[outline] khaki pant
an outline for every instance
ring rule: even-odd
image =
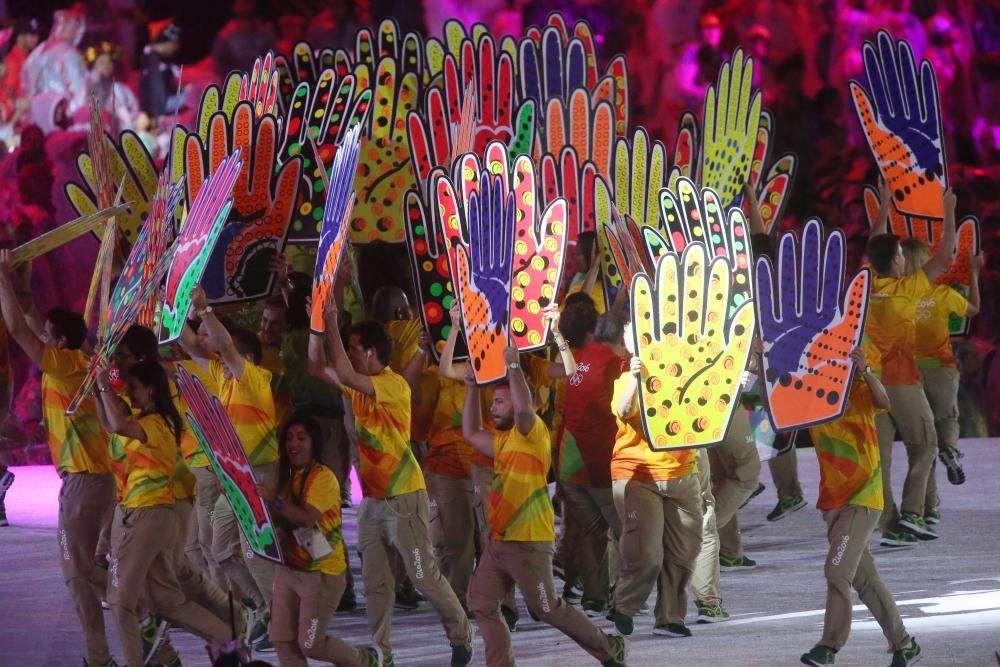
[[[461,603],[465,608],[468,588],[474,567],[476,552],[477,533],[474,486],[471,479],[464,479],[429,473],[424,473],[430,502],[430,526],[432,542],[441,572],[452,588]]]
[[[477,561],[481,559],[491,539],[491,531],[488,521],[488,515],[489,499],[494,473],[492,468],[473,464],[471,468],[475,497],[475,510],[478,530]],[[503,606],[514,613],[514,619],[519,618],[519,612],[513,588],[503,602]]]
[[[106,589],[107,572],[95,564],[95,554],[102,528],[106,521],[106,515],[113,511],[115,492],[114,482],[111,474],[68,473],[64,475],[59,497],[58,526],[58,540],[63,576],[72,598],[85,637],[87,662],[93,664],[101,664],[111,659],[104,626],[104,620],[99,593]]]
[[[611,580],[611,572],[617,569],[619,559],[618,546],[622,531],[621,522],[617,513],[611,488],[586,487],[568,482],[562,482],[564,516],[572,516],[576,529],[575,563],[583,581],[583,599],[604,603],[607,599]]]
[[[822,512],[828,528],[829,551],[823,568],[827,582],[827,595],[823,634],[819,644],[838,650],[846,644],[851,627],[852,610],[851,591],[852,586],[881,628],[890,645],[890,650],[897,650],[908,646],[910,641],[891,593],[887,590],[878,573],[869,546],[870,536],[878,521],[880,511],[856,505],[849,505],[836,509]]]
[[[269,607],[273,585],[273,576],[274,564],[270,561],[255,555],[250,549],[229,503],[224,494],[220,494],[215,506],[213,521],[213,540],[212,553],[229,580],[254,602],[258,609]],[[276,479],[276,463],[254,466],[254,473],[259,484],[272,485]]]
[[[126,661],[130,665],[142,665],[144,657],[139,629],[138,609],[144,594],[148,595],[150,605],[161,615],[172,623],[208,641],[227,641],[231,631],[226,623],[200,605],[187,599],[182,591],[172,562],[177,544],[182,544],[179,517],[173,505],[122,510],[121,541],[117,548],[110,578],[109,603],[116,622]]]
[[[802,497],[803,493],[798,477],[797,455],[796,448],[794,446],[786,452],[768,460],[768,464],[778,499],[784,499]]]
[[[474,573],[469,593],[470,610],[477,622],[485,644],[487,667],[509,667],[515,665],[509,630],[500,613],[501,604],[516,585],[522,590],[527,605],[542,621],[560,630],[600,662],[612,657],[613,646],[608,636],[599,629],[577,608],[564,601],[556,591],[552,573],[553,542],[512,542],[490,541]]]
[[[188,558],[201,569],[221,588],[228,591],[228,583],[212,551],[213,528],[212,523],[215,507],[220,495],[216,477],[211,468],[206,466],[190,468],[197,481],[197,491],[193,512],[189,521],[185,550]]]
[[[959,437],[959,412],[957,398],[959,383],[959,372],[957,368],[921,368],[920,371],[925,394],[934,416],[938,450],[948,447],[957,448]],[[938,511],[940,504],[937,489],[935,460],[928,478],[928,483],[925,501],[925,514],[929,511]]]
[[[407,574],[417,590],[428,599],[439,615],[450,643],[454,646],[466,644],[470,640],[471,626],[457,597],[439,571],[430,540],[428,496],[423,489],[386,499],[365,498],[361,504],[358,516],[358,546],[362,560],[362,573],[366,596],[369,628],[375,644],[382,649],[386,657],[391,657],[390,635],[392,614],[395,602],[395,581],[390,564],[390,554],[395,551],[401,557]]]
[[[281,667],[307,667],[309,658],[345,667],[364,667],[368,664],[365,650],[354,647],[335,637],[326,635],[327,626],[336,609],[345,588],[345,576],[294,570],[284,566],[276,566],[275,570],[269,636],[276,650]]]
[[[621,552],[621,568],[614,598],[614,609],[633,617],[648,597],[655,582],[661,587],[656,606],[656,624],[682,623],[686,613],[687,599],[686,589],[690,582],[701,543],[703,516],[701,490],[696,476],[690,475],[681,478],[658,482],[627,480],[614,480],[612,486],[615,505],[622,523]]]
[[[929,476],[932,472],[937,450],[937,439],[934,423],[934,417],[922,387],[918,385],[887,385],[886,389],[892,405],[890,413],[880,413],[876,418],[882,470],[884,508],[879,525],[883,529],[893,528],[899,521],[901,511],[923,517]],[[894,500],[891,482],[891,466],[894,435],[898,429],[906,448],[908,460],[908,471],[904,482],[901,505],[898,510]]]
[[[691,580],[691,588],[699,605],[714,607],[722,605],[719,554],[719,536],[715,516],[715,502],[711,486],[711,466],[706,449],[700,449],[697,454],[698,478],[703,511],[702,539]]]
[[[720,554],[728,558],[737,558],[743,555],[741,538],[736,513],[756,489],[760,479],[761,465],[750,427],[748,413],[744,410],[736,410],[727,436],[721,443],[708,449],[708,455],[711,462],[711,477],[715,502],[716,522],[720,540]]]

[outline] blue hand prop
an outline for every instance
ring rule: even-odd
[[[514,215],[514,196],[512,192],[504,196],[504,184],[499,177],[492,176],[488,171],[482,171],[479,191],[470,194],[469,216],[470,247],[473,253],[471,271],[472,283],[482,294],[489,305],[493,322],[506,322],[510,296],[509,288],[512,274]]]

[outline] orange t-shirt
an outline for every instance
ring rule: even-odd
[[[612,402],[612,410],[615,414],[617,431],[611,463],[611,480],[664,481],[685,477],[691,472],[696,460],[696,450],[692,449],[665,451],[653,451],[644,436],[637,398],[634,402],[632,411],[622,420],[614,409],[621,397],[637,380],[630,372],[626,371],[615,381]]]
[[[881,354],[883,382],[888,385],[916,385],[921,383],[916,361],[916,324],[918,303],[931,295],[934,288],[922,269],[912,275],[898,278],[875,277],[871,289],[867,327],[867,333]]]
[[[923,299],[917,304],[916,315],[916,357],[918,367],[956,367],[949,331],[949,320],[951,315],[964,316],[968,309],[968,300],[958,291],[947,285],[935,285],[928,296]]]
[[[429,431],[429,448],[422,462],[425,471],[454,478],[471,479],[471,466],[474,448],[462,435],[462,420],[467,391],[465,384],[442,376],[437,376],[437,398]]]

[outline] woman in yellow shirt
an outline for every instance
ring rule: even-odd
[[[111,572],[108,598],[128,665],[145,664],[136,608],[145,590],[148,594],[152,607],[167,620],[206,640],[225,642],[229,637],[229,628],[225,622],[201,606],[188,600],[181,589],[171,564],[174,545],[182,539],[182,529],[175,508],[174,484],[179,440],[183,422],[173,402],[166,373],[157,360],[146,360],[132,366],[126,371],[127,394],[134,413],[110,391],[107,363],[100,367],[97,379],[97,415],[105,431],[123,437],[125,481],[121,496],[122,517],[121,540],[116,552],[116,568]]]
[[[275,488],[260,483],[257,490],[272,509],[279,532],[284,564],[275,568],[269,635],[283,667],[307,667],[307,658],[353,667],[382,666],[382,652],[378,647],[356,648],[335,637],[325,635],[327,624],[337,607],[346,587],[346,562],[342,531],[340,486],[334,473],[321,463],[322,429],[316,421],[307,415],[295,414],[282,426],[279,439],[278,481]]]

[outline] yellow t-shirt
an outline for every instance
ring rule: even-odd
[[[48,442],[53,463],[60,473],[107,473],[111,472],[107,438],[97,419],[93,397],[89,395],[71,418],[65,412],[80,386],[88,370],[88,359],[82,350],[58,349],[46,344],[41,361],[42,380],[41,385],[43,421],[48,433]]]
[[[494,436],[494,476],[490,495],[489,522],[493,538],[504,541],[548,542],[554,540],[554,512],[547,486],[547,477],[551,464],[551,443],[546,425],[536,416],[533,426],[526,436],[515,427],[505,431],[497,431]]]
[[[467,390],[466,384],[441,376],[437,376],[437,398],[429,433],[429,448],[422,462],[424,469],[428,472],[455,478],[470,479],[474,447],[462,435],[462,419]]]
[[[921,382],[916,362],[916,330],[917,304],[930,296],[934,287],[928,280],[922,269],[910,276],[895,278],[874,277],[872,284],[866,330],[882,357],[883,383],[890,385],[915,385]]]
[[[224,374],[224,366],[219,360],[212,360],[209,364],[209,374],[215,384],[220,387],[219,398],[231,419],[235,430],[245,450],[250,464],[256,466],[275,462],[279,459],[276,429],[276,413],[270,384],[271,372],[249,362],[244,363],[243,377],[239,380],[233,378],[226,380]]]
[[[209,467],[208,456],[204,452],[187,419],[187,406],[177,389],[175,384],[171,381],[171,389],[175,404],[185,423],[185,427],[181,435],[180,448],[185,464],[189,468]],[[207,368],[202,368],[200,364],[193,360],[183,360],[177,363],[200,380],[210,395],[218,395],[219,391],[214,379]]]
[[[361,483],[364,496],[374,498],[388,498],[426,488],[423,475],[410,446],[411,393],[408,385],[404,379],[387,367],[379,374],[370,377],[375,391],[375,396],[368,396],[347,386],[343,387],[344,395],[350,399],[355,417],[355,428],[358,438]]]
[[[935,285],[930,294],[918,302],[916,312],[916,358],[918,367],[956,367],[949,331],[949,319],[952,314],[963,317],[968,309],[968,300],[958,291],[947,285]]]
[[[293,497],[300,497],[302,503],[310,505],[320,512],[317,524],[332,549],[331,553],[318,560],[313,560],[307,549],[298,544],[290,530],[282,530],[281,535],[282,552],[286,566],[300,571],[319,572],[331,575],[342,575],[346,570],[346,563],[342,531],[341,506],[341,496],[338,480],[331,470],[321,464],[313,463],[309,471],[308,477],[303,481],[304,469],[294,471],[291,479],[286,487],[281,490],[280,495],[286,504],[293,503]]]
[[[125,459],[125,482],[122,494],[121,506],[131,509],[175,504],[174,481],[178,456],[177,442],[166,420],[158,414],[149,414],[136,420],[146,433],[146,443],[130,438],[121,438]]]
[[[402,374],[405,367],[416,353],[419,346],[419,335],[423,325],[419,317],[406,320],[391,320],[385,324],[386,333],[391,337],[393,342],[389,366],[395,373]]]
[[[173,489],[176,500],[193,499],[197,496],[197,479],[185,463],[179,448],[177,450],[176,464]]]
[[[258,332],[258,339],[261,343],[262,355],[260,366],[271,373],[271,384],[273,399],[275,404],[276,416],[276,424],[282,424],[292,414],[291,396],[287,391],[283,391],[282,379],[285,373],[284,362],[281,356],[281,345],[274,346],[263,342]]]
[[[696,461],[696,451],[692,449],[661,451],[652,450],[645,438],[639,408],[638,398],[634,401],[632,412],[623,420],[617,416],[616,407],[621,397],[637,381],[630,372],[625,372],[615,381],[611,406],[616,419],[617,430],[611,463],[611,479],[617,480],[665,481],[684,477],[690,474]]]

